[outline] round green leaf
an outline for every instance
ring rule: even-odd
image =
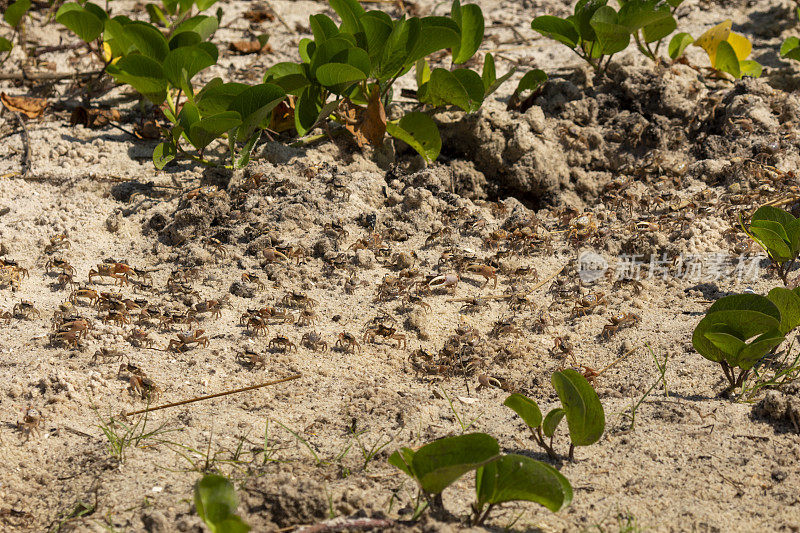
[[[87,43],[95,40],[102,34],[104,27],[104,21],[77,3],[69,2],[61,6],[57,12],[55,17],[56,21],[65,26],[74,33],[81,39]]]
[[[677,23],[674,17],[670,16],[650,24],[642,28],[642,35],[646,43],[650,43],[662,40],[677,29]]]
[[[185,31],[180,33],[179,33],[172,36],[168,43],[169,50],[174,50],[181,47],[192,46],[202,43],[202,38],[198,33],[193,31]]]
[[[242,122],[237,134],[237,140],[241,141],[250,137],[252,133],[260,124],[264,123],[273,109],[286,98],[286,94],[279,86],[272,84],[260,84],[248,88],[238,94],[230,103],[229,111],[235,111],[241,118]]]
[[[156,105],[162,104],[166,97],[167,81],[164,76],[161,64],[151,58],[138,54],[131,54],[108,66],[106,70],[114,79],[121,83],[125,83],[131,86]]]
[[[31,7],[31,0],[17,0],[8,6],[4,14],[4,20],[11,26],[15,28],[19,25],[25,15]]]
[[[11,51],[13,48],[13,43],[9,40],[3,37],[0,37],[0,53],[5,52]]]
[[[566,413],[562,408],[554,408],[546,415],[542,424],[542,428],[543,434],[547,437],[552,437],[561,421]]]
[[[215,78],[208,83],[203,88],[195,97],[194,101],[201,114],[205,116],[216,114],[226,111],[235,97],[250,87],[246,84],[233,82],[223,83],[222,78]]]
[[[591,21],[596,11],[601,8],[606,6],[609,0],[579,0],[576,4],[574,11],[574,15],[569,18],[574,22],[582,41],[595,41],[597,38],[593,27]]]
[[[543,71],[539,69],[534,69],[524,74],[514,92],[514,94],[518,96],[526,91],[535,91],[548,80],[547,74]]]
[[[319,67],[316,72],[317,81],[324,86],[333,88],[354,83],[366,79],[367,75],[359,69],[351,65],[340,63],[328,63]],[[341,91],[333,91],[338,93]]]
[[[686,48],[694,42],[693,37],[687,33],[683,32],[675,35],[670,41],[668,49],[668,53],[671,59],[675,60],[682,56]]]
[[[215,64],[217,60],[217,49],[212,43],[201,43],[200,44],[191,46],[184,46],[168,52],[166,57],[163,62],[164,75],[173,87],[183,88],[183,82],[191,80],[197,73]]]
[[[785,337],[776,330],[763,334],[743,348],[739,353],[737,359],[728,361],[732,366],[741,368],[744,370],[749,370],[761,359],[784,341]]]
[[[571,368],[552,374],[551,381],[559,396],[566,416],[572,445],[581,446],[591,445],[599,440],[603,433],[605,425],[604,410],[594,389],[581,374]]]
[[[177,155],[177,150],[174,144],[170,143],[163,143],[163,142],[156,146],[153,155],[153,161],[156,168],[160,170],[164,168],[170,161],[174,160]]]
[[[775,287],[768,293],[767,297],[780,311],[781,320],[779,330],[781,334],[785,335],[800,325],[800,295],[795,291],[780,287]]]
[[[509,454],[476,470],[476,488],[478,507],[482,508],[485,504],[499,504],[512,501],[529,501],[541,504],[551,511],[556,512],[569,505],[573,496],[572,488],[567,478],[550,465],[521,455]]]
[[[377,64],[377,60],[380,56],[382,52],[393,27],[391,19],[385,13],[378,11],[370,11],[360,18],[360,23],[364,36],[366,49],[373,64]]]
[[[726,41],[721,41],[718,46],[714,65],[712,65],[716,70],[727,73],[738,79],[741,78],[741,74],[739,60],[732,46]]]
[[[128,24],[123,27],[124,33],[134,49],[138,51],[143,55],[162,62],[169,52],[169,46],[163,34],[156,28],[150,24],[143,22],[135,21]]]
[[[537,403],[533,400],[519,393],[514,393],[505,400],[503,405],[507,406],[520,416],[528,427],[533,428],[539,427],[542,423],[542,413]]]
[[[609,6],[603,6],[596,10],[590,22],[591,25],[595,32],[600,53],[604,55],[611,55],[622,51],[629,45],[631,37],[631,32],[624,26],[618,23],[618,16],[615,10]]]
[[[441,139],[436,123],[426,114],[419,112],[412,112],[407,114],[397,122],[387,122],[387,132],[392,136],[405,142],[421,155],[429,162],[435,160],[439,155],[441,148]]]
[[[226,132],[239,126],[242,122],[239,114],[233,111],[229,111],[203,118],[193,123],[186,131],[187,137],[195,148],[202,150],[212,142]]]
[[[420,19],[419,24],[419,36],[414,47],[410,52],[406,61],[409,62],[415,62],[418,60],[438,51],[450,48],[456,49],[461,41],[463,35],[456,22],[446,17],[435,17],[431,16]]]
[[[342,20],[341,31],[353,34],[359,31],[359,20],[365,12],[363,8],[357,0],[330,0],[330,5]]]
[[[484,34],[484,19],[481,8],[475,4],[468,4],[461,7],[458,18],[453,12],[453,19],[460,30],[460,39],[458,44],[452,48],[453,58],[453,64],[461,64],[471,59],[478,49],[483,40]],[[453,0],[455,4],[459,0]]]
[[[333,20],[325,14],[317,14],[309,16],[309,21],[315,43],[318,45],[322,43],[328,39],[336,36],[340,33],[339,29]]]
[[[763,71],[763,66],[754,60],[744,60],[739,63],[741,76],[743,77],[747,76],[748,77],[756,78],[760,77]]]
[[[194,487],[194,502],[198,514],[213,533],[246,533],[251,528],[235,514],[238,506],[238,498],[232,483],[223,476],[215,474],[206,474]]]
[[[497,459],[500,451],[497,441],[491,436],[481,433],[470,434],[440,439],[422,447],[414,453],[412,461],[412,469],[421,487],[426,493],[438,494],[464,474]]]
[[[195,0],[195,4],[200,12],[204,11],[208,9],[215,4],[218,0]]]
[[[666,19],[672,18],[669,5],[661,0],[628,0],[623,4],[618,13],[618,23],[626,27],[630,33],[634,33],[640,29],[652,24],[661,22]]]
[[[192,31],[198,33],[204,41],[208,40],[216,31],[219,25],[219,21],[216,17],[203,15],[197,15],[186,20],[177,26],[173,32],[173,36],[186,31]]]
[[[382,80],[396,76],[415,63],[410,58],[411,51],[412,53],[420,36],[420,21],[417,17],[408,19],[396,21],[383,49],[377,70],[377,77]]]
[[[800,46],[800,38],[795,36],[791,36],[784,41],[780,49],[780,53],[781,57],[789,57],[789,54],[797,50]],[[797,59],[796,57],[793,59]]]
[[[545,15],[537,17],[532,21],[531,25],[532,29],[545,36],[560,42],[573,49],[577,46],[580,39],[578,31],[574,23],[570,20],[558,18],[559,17]]]

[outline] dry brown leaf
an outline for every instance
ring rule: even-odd
[[[71,114],[70,123],[72,126],[79,124],[92,129],[101,128],[107,125],[112,121],[116,122],[120,120],[120,112],[114,109],[109,109],[87,108],[83,106],[77,106]]]
[[[161,130],[158,124],[155,120],[149,119],[150,120],[145,120],[136,126],[133,133],[140,139],[159,139],[161,136]]]
[[[372,146],[378,146],[382,145],[386,130],[386,116],[379,89],[376,84],[372,89],[366,112],[359,126],[360,130],[363,135]]]
[[[232,42],[229,46],[231,51],[243,54],[258,53],[267,53],[273,51],[268,42],[262,47],[261,43],[257,40],[247,41],[243,40]]]
[[[43,98],[38,98],[23,96],[10,96],[3,92],[0,95],[0,102],[8,109],[13,112],[21,113],[29,118],[37,118],[41,116],[48,104],[47,100]]]
[[[270,11],[266,9],[253,9],[255,10],[250,10],[244,13],[244,17],[249,21],[257,23],[267,21],[273,21],[275,18],[274,14]]]
[[[359,147],[362,147],[369,142],[362,132],[360,127],[361,117],[363,113],[363,108],[353,104],[348,100],[343,100],[339,106],[339,113],[344,123],[344,127],[352,134]]]
[[[269,128],[272,132],[280,133],[294,128],[294,97],[289,95],[289,98],[281,102],[272,110]]]

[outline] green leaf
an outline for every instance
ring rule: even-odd
[[[760,336],[743,348],[735,359],[729,360],[730,366],[738,367],[744,370],[749,370],[762,358],[783,342],[786,339],[776,329]]]
[[[3,37],[0,37],[0,53],[5,52],[11,51],[13,48],[13,43],[9,40]]]
[[[414,61],[410,61],[410,54],[414,49],[420,36],[420,22],[418,18],[412,18],[405,20],[395,21],[393,29],[387,40],[381,55],[377,72],[378,79],[383,81],[399,75],[407,68],[414,64]]]
[[[122,58],[115,63],[108,66],[105,70],[118,82],[130,85],[154,104],[159,105],[165,101],[168,82],[164,76],[161,64],[150,58],[136,53]]]
[[[775,261],[780,262],[784,262],[792,259],[792,253],[786,240],[778,233],[771,228],[755,226],[751,225],[749,231],[754,240],[764,248]],[[760,224],[767,224],[767,222],[761,222]],[[772,223],[776,226],[780,227],[778,224]]]
[[[780,57],[790,57],[789,54],[793,52],[797,52],[800,47],[800,38],[795,36],[791,36],[784,41],[780,49]],[[797,59],[797,57],[792,57],[793,59]]]
[[[531,24],[532,29],[545,36],[555,40],[573,49],[578,45],[580,38],[578,31],[575,25],[571,20],[563,19],[553,16],[545,16],[536,17]]]
[[[387,122],[387,132],[392,136],[405,142],[422,156],[426,161],[431,162],[437,158],[441,149],[441,139],[436,123],[426,114],[419,112],[408,113],[397,122]]]
[[[174,144],[161,142],[156,147],[153,154],[153,160],[155,167],[159,170],[163,169],[170,161],[174,160],[177,155],[177,150]]]
[[[311,128],[315,125],[322,107],[321,101],[321,94],[319,88],[315,86],[308,86],[302,91],[295,104],[295,127],[299,136],[303,136],[307,134]]]
[[[197,15],[186,20],[177,26],[173,32],[174,35],[187,31],[192,31],[198,33],[204,41],[208,40],[215,33],[219,26],[219,22],[216,17],[203,15]]]
[[[181,47],[192,46],[200,44],[203,41],[201,37],[197,32],[191,31],[185,31],[172,36],[168,43],[169,50],[174,50]]]
[[[413,458],[415,452],[411,449],[403,446],[400,450],[396,451],[389,457],[388,462],[408,475],[413,478],[415,478],[412,468]]]
[[[622,51],[629,45],[631,38],[631,33],[626,27],[618,23],[618,16],[615,10],[608,6],[603,6],[596,10],[596,11],[591,19],[590,23],[595,32],[600,53],[604,55],[611,55]]]
[[[648,25],[642,28],[642,34],[645,42],[650,43],[662,40],[677,29],[677,21],[671,16]]]
[[[524,74],[514,92],[514,94],[518,96],[526,91],[535,91],[549,79],[545,72],[539,69],[534,69]]]
[[[499,504],[512,501],[529,501],[538,503],[551,511],[556,512],[564,508],[572,501],[573,493],[569,481],[558,470],[547,464],[518,454],[508,454],[476,470],[476,490],[478,506],[480,508],[487,504]]]
[[[425,17],[419,20],[419,36],[414,47],[409,53],[406,62],[411,63],[415,62],[419,59],[441,50],[457,47],[461,41],[460,30],[457,24],[452,20],[446,17]]]
[[[782,335],[785,335],[800,325],[800,295],[795,291],[780,287],[775,287],[768,293],[767,298],[776,305],[780,312],[781,319],[779,330]]]
[[[220,113],[226,111],[234,98],[249,87],[247,84],[231,82],[224,83],[221,78],[214,78],[199,91],[195,97],[194,101],[200,113],[205,116]]]
[[[554,408],[546,415],[542,425],[543,434],[547,437],[551,437],[554,435],[557,428],[566,413],[565,409],[559,408]]]
[[[483,81],[485,90],[487,90],[496,80],[496,68],[494,59],[492,53],[487,53],[484,59],[483,67],[481,77]]]
[[[719,43],[715,60],[715,64],[713,66],[716,70],[727,73],[738,79],[741,78],[740,63],[732,46],[727,41],[723,41]]]
[[[340,32],[339,28],[331,18],[324,14],[317,14],[309,16],[309,21],[315,43],[318,45],[330,38],[337,36]]]
[[[233,111],[228,111],[221,113],[205,117],[191,125],[186,131],[187,137],[195,148],[202,150],[212,142],[226,132],[241,125],[242,121],[240,115]]]
[[[194,493],[194,502],[198,514],[213,533],[245,533],[251,528],[246,524],[235,514],[238,506],[238,498],[232,483],[225,477],[215,474],[207,474],[195,484]]]
[[[74,33],[81,39],[87,43],[95,40],[102,34],[104,27],[104,21],[85,8],[74,2],[67,2],[60,7],[56,14],[55,20],[65,26]]]
[[[745,342],[734,335],[721,331],[716,332],[710,331],[705,333],[705,337],[717,348],[726,354],[725,360],[730,360],[735,359],[742,350],[747,344]]]
[[[272,110],[282,101],[286,98],[286,94],[279,86],[272,84],[260,84],[248,88],[238,94],[230,104],[229,111],[235,111],[241,117],[242,123],[237,132],[237,140],[241,141],[251,137],[255,129],[266,122]]]
[[[364,36],[365,42],[364,46],[368,53],[372,63],[377,64],[389,36],[392,32],[393,25],[391,20],[385,13],[378,11],[370,11],[360,18],[360,23]]]
[[[519,393],[514,393],[505,400],[503,405],[507,406],[520,416],[528,427],[533,428],[539,427],[542,423],[542,414],[538,405],[535,401]]]
[[[438,494],[464,474],[497,459],[500,451],[497,441],[492,437],[483,433],[475,433],[445,438],[430,443],[420,448],[414,453],[412,461],[412,469],[422,489],[427,493]]]
[[[668,53],[671,59],[675,60],[682,56],[686,48],[694,42],[693,37],[687,33],[683,32],[675,35],[670,41],[668,49]]]
[[[357,33],[360,29],[359,20],[365,12],[363,8],[357,0],[330,0],[330,5],[342,20],[341,31],[353,34]]]
[[[420,87],[429,81],[431,74],[430,68],[428,63],[426,59],[422,58],[417,61],[415,66],[416,74],[415,78],[417,83],[417,87]]]
[[[283,62],[275,65],[266,71],[263,81],[275,84],[282,88],[288,94],[299,96],[303,90],[311,83],[307,76],[306,71],[307,65],[288,62]]]
[[[208,9],[215,4],[218,0],[195,0],[195,4],[200,12],[204,11]]]
[[[158,5],[152,3],[146,4],[146,10],[150,19],[151,23],[159,25],[165,27],[169,26],[169,21],[164,13]]]
[[[169,52],[163,62],[163,67],[164,75],[173,87],[181,88],[188,92],[184,84],[189,81],[199,72],[215,64],[217,60],[217,49],[212,43],[201,43],[197,45],[180,47]]]
[[[744,60],[739,62],[740,73],[742,77],[748,76],[749,77],[756,78],[760,77],[763,71],[763,66],[754,60]]]
[[[350,65],[342,63],[328,63],[319,67],[316,72],[316,76],[319,83],[326,87],[335,87],[350,84],[367,79],[367,75],[359,69]],[[341,91],[335,91],[337,94]]]
[[[452,48],[453,60],[454,65],[464,63],[473,57],[483,40],[484,36],[484,19],[481,8],[475,4],[469,4],[462,6],[458,9],[455,7],[459,4],[459,0],[453,0],[452,17],[460,31],[460,42]]]
[[[161,62],[166,57],[169,52],[169,46],[162,32],[150,24],[144,22],[134,21],[124,26],[123,30],[126,38],[131,44],[132,48],[143,55]]]
[[[261,136],[262,132],[260,130],[251,135],[239,153],[239,157],[234,159],[233,164],[234,168],[238,169],[243,168],[249,163],[252,152],[255,145]],[[234,151],[230,150],[233,156]],[[231,136],[234,134],[231,131]]]
[[[579,0],[576,5],[574,10],[574,14],[571,18],[575,25],[582,41],[595,41],[597,38],[591,21],[596,11],[605,6],[609,0]]]
[[[434,106],[454,105],[469,113],[479,108],[483,100],[484,92],[483,79],[476,73],[468,69],[460,69],[452,72],[438,67],[431,74],[430,80],[419,90],[418,97],[421,102],[428,103]]]
[[[572,444],[579,446],[591,445],[599,440],[603,433],[605,425],[604,410],[594,389],[581,374],[571,368],[552,374],[551,381],[558,394],[565,412]]]
[[[633,33],[649,25],[663,21],[663,20],[672,18],[670,7],[662,0],[627,0],[621,7],[618,13],[618,23],[626,27],[629,33]]]
[[[4,19],[12,28],[17,28],[25,15],[31,7],[31,0],[17,0],[8,6],[4,14]]]

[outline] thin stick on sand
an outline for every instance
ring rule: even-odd
[[[200,401],[248,391],[297,379],[301,378],[303,374],[299,374],[288,377],[238,389],[202,396],[149,408],[123,414],[125,416],[130,416],[178,406]]]

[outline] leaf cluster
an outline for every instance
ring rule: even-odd
[[[668,49],[669,56],[674,60],[680,58],[690,44],[701,48],[707,53],[712,67],[717,71],[727,73],[739,80],[742,76],[759,77],[762,72],[762,66],[754,60],[746,60],[752,50],[752,45],[746,37],[731,31],[733,21],[729,19],[708,30],[695,41],[690,34],[684,32],[676,34],[671,40]]]
[[[692,341],[694,348],[706,359],[720,364],[730,387],[723,392],[729,392],[742,385],[753,366],[766,355],[774,351],[785,339],[786,335],[800,325],[800,289],[791,290],[779,287],[771,290],[766,297],[754,294],[737,294],[724,297],[714,302],[694,330]],[[738,376],[735,369],[739,369]]]
[[[429,497],[438,494],[468,472],[475,470],[475,482],[476,500],[473,504],[473,524],[482,524],[494,506],[511,501],[529,501],[541,504],[555,513],[571,502],[573,494],[569,481],[552,466],[525,456],[514,454],[501,455],[498,442],[492,437],[482,432],[439,439],[416,450],[404,447],[390,456],[389,463],[406,473],[416,481],[423,493]]]
[[[31,6],[31,0],[16,0],[8,5],[3,14],[3,20],[14,29],[15,33],[19,33],[24,22],[25,17]],[[4,37],[0,37],[0,54],[6,53],[0,64],[6,60],[14,46],[12,41]]]
[[[325,14],[314,14],[309,19],[313,37],[302,39],[299,44],[300,62],[280,62],[267,70],[263,81],[280,87],[292,98],[294,113],[294,128],[301,137],[331,119],[345,126],[359,142],[380,145],[386,133],[405,142],[429,161],[437,157],[441,148],[441,141],[436,124],[427,114],[419,111],[411,112],[396,120],[386,121],[385,110],[393,99],[393,83],[415,67],[417,88],[414,94],[418,102],[431,108],[455,107],[467,112],[477,111],[485,100],[510,74],[497,78],[493,57],[488,53],[481,74],[467,68],[431,70],[426,57],[447,49],[453,66],[463,64],[474,56],[484,37],[484,19],[480,7],[474,4],[461,5],[459,0],[453,0],[450,16],[404,17],[393,19],[383,11],[364,9],[357,0],[330,0],[330,4],[341,20],[339,24]]]
[[[595,390],[581,374],[571,368],[552,374],[551,381],[563,406],[550,410],[544,418],[537,402],[519,393],[512,394],[505,400],[504,404],[518,414],[530,429],[534,441],[547,452],[551,458],[558,458],[559,454],[553,449],[553,442],[556,431],[562,420],[566,417],[571,443],[568,456],[572,459],[575,446],[588,446],[598,441],[602,435],[605,427],[605,417],[602,405]]]
[[[567,46],[586,61],[598,72],[605,72],[613,55],[626,49],[633,39],[641,52],[651,59],[656,60],[659,43],[678,27],[673,14],[683,0],[620,0],[620,9],[616,10],[608,4],[608,0],[579,0],[575,6],[573,15],[564,18],[548,15],[536,17],[531,24],[532,29]],[[652,48],[652,43],[656,43],[656,48]]]

